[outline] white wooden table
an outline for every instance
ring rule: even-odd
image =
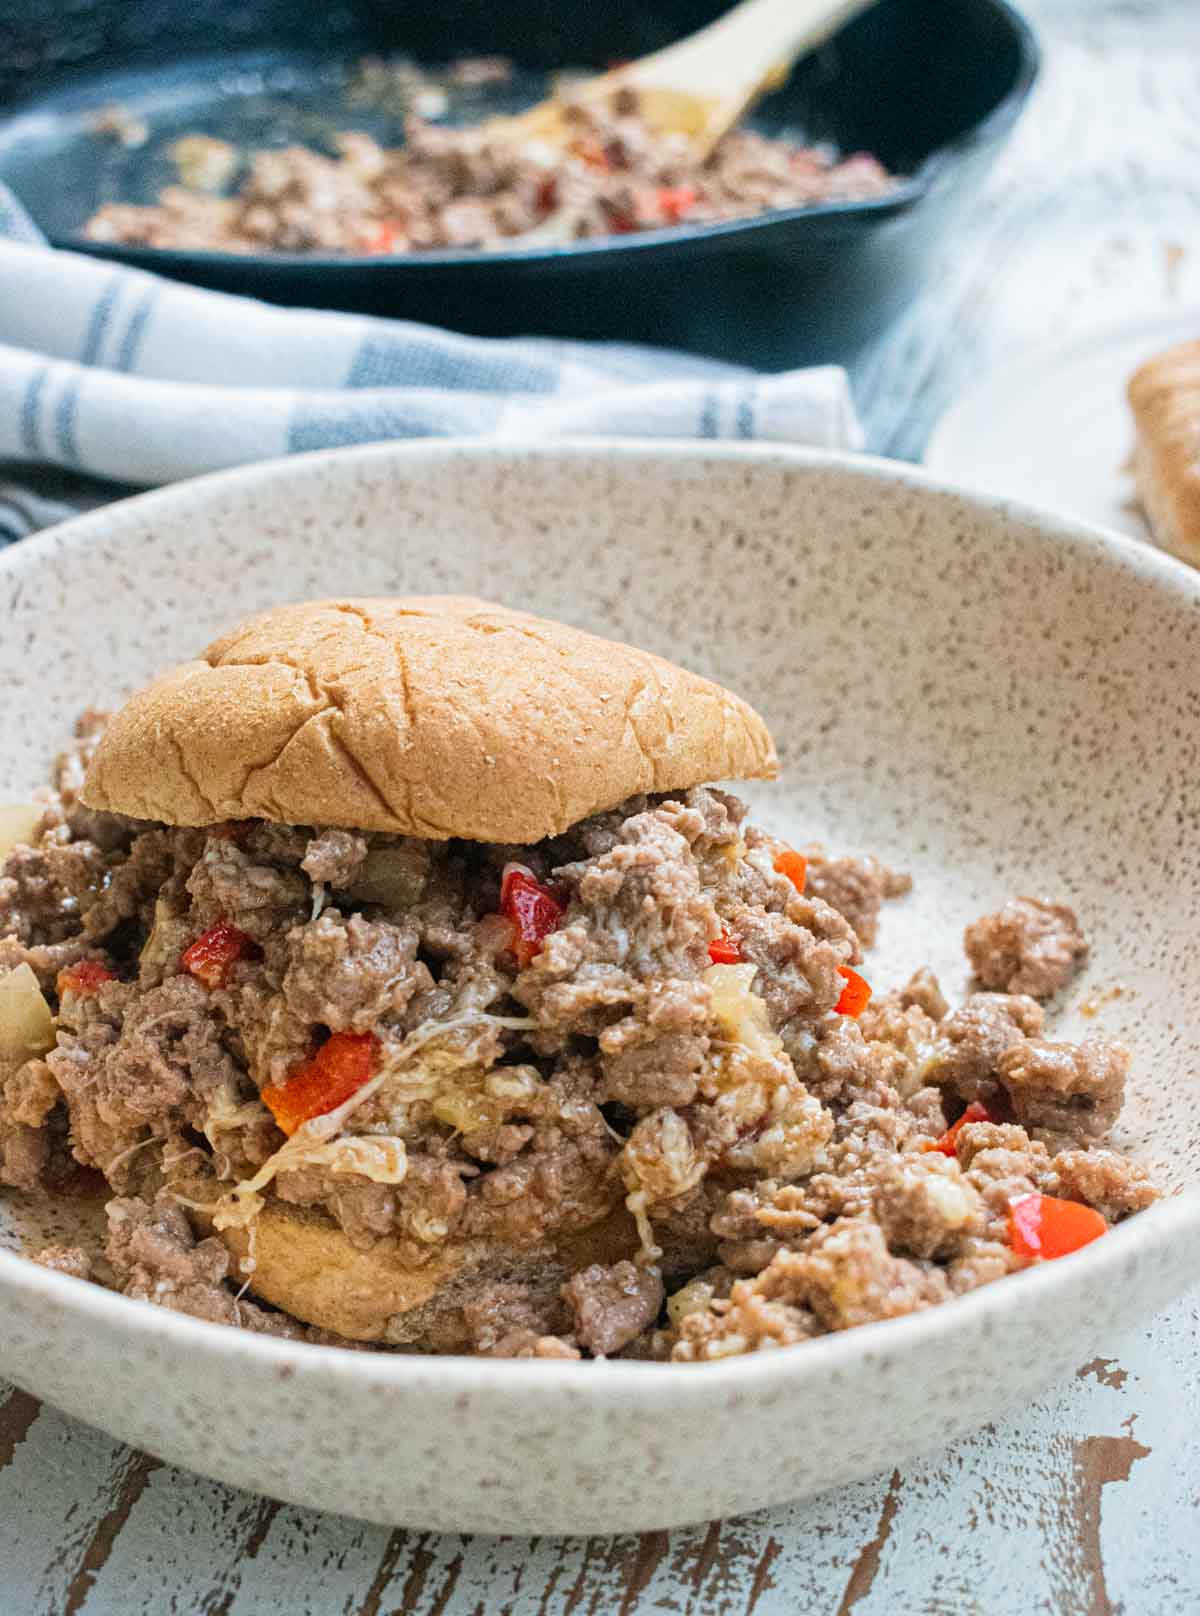
[[[389,1616],[646,1616],[1035,1616],[1185,1616],[1200,1609],[1200,1371],[1195,1295],[1135,1333],[1099,1344],[1102,1355],[1004,1422],[903,1470],[758,1517],[636,1538],[562,1541],[465,1539],[375,1528],[271,1503],[165,1467],[0,1387],[0,1616]],[[945,252],[924,298],[856,368],[856,386],[875,450],[914,458],[948,399],[989,363],[1138,313],[1200,304],[1200,0],[1030,0],[1048,58],[1034,105],[968,222]]]

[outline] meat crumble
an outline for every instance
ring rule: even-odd
[[[1074,912],[1068,906],[1028,897],[1011,898],[998,912],[981,917],[967,928],[963,943],[978,982],[987,989],[1042,998],[1054,995],[1072,979],[1078,964],[1087,954],[1087,946]]]
[[[58,1246],[40,1254],[46,1266],[188,1314],[305,1341],[334,1338],[254,1301],[225,1243],[188,1217],[200,1181],[217,1227],[249,1227],[265,1204],[314,1209],[365,1251],[386,1237],[414,1267],[460,1239],[534,1252],[625,1207],[632,1218],[628,1258],[587,1264],[552,1286],[489,1280],[461,1303],[464,1338],[482,1355],[547,1358],[624,1355],[696,1363],[787,1344],[936,1305],[1027,1266],[1036,1257],[1014,1233],[1013,1207],[1029,1196],[1094,1208],[1095,1232],[1145,1207],[1157,1194],[1142,1168],[1103,1143],[1121,1108],[1129,1052],[1098,1035],[1076,1046],[1048,1039],[1040,997],[1059,990],[1085,949],[1071,911],[1021,898],[967,930],[967,948],[982,990],[952,1010],[930,970],[862,1005],[851,990],[883,901],[909,884],[873,859],[799,855],[748,821],[741,801],[714,788],[630,801],[535,846],[507,847],[245,821],[182,830],[91,812],[78,800],[83,765],[104,720],[88,714],[30,836],[0,863],[0,968],[41,985],[49,1034],[37,1055],[0,1040],[0,1183],[53,1196],[81,1171],[104,1175],[110,1236],[103,1255]]]
[[[685,134],[659,134],[649,128],[634,91],[619,92],[606,107],[566,99],[567,138],[561,143],[507,134],[484,122],[460,127],[429,121],[420,111],[445,108],[418,86],[406,97],[405,145],[389,150],[361,130],[333,135],[331,155],[298,146],[241,153],[223,141],[193,132],[171,148],[181,182],[164,189],[153,206],[107,203],[86,223],[85,234],[92,240],[188,250],[376,255],[446,249],[530,246],[750,217],[771,210],[877,198],[897,183],[877,159],[863,152],[840,158],[829,149],[737,127],[725,136],[705,161]]]

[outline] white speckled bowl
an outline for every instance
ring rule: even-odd
[[[1125,1137],[1179,1188],[1200,1178],[1194,942],[1199,932],[1200,577],[1154,551],[985,498],[955,494],[902,467],[766,448],[586,445],[529,450],[436,444],[341,451],[217,476],[110,508],[0,555],[0,797],[34,787],[83,704],[111,701],[254,608],[311,595],[446,590],[480,593],[643,644],[718,677],[760,705],[781,744],[783,779],[750,792],[762,820],[795,837],[877,852],[914,871],[914,896],[888,909],[870,978],[887,983],[926,959],[961,991],[963,923],[1016,890],[1045,890],[1078,906],[1094,946],[1071,1002],[1103,1001],[1094,1021],[1067,1007],[1067,1033],[1094,1027],[1130,1039],[1138,1057]],[[181,1465],[284,1498],[386,1522],[441,1529],[552,1533],[656,1528],[756,1508],[890,1466],[988,1419],[1094,1353],[1112,1329],[1141,1317],[1200,1275],[1200,1197],[1180,1193],[1071,1258],[1001,1282],[943,1308],[784,1351],[706,1367],[434,1360],[298,1347],[191,1321],[0,1255],[0,1372],[85,1420]],[[29,1206],[0,1201],[0,1239],[13,1249],[32,1232]]]

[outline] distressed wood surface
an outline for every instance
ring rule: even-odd
[[[1155,1616],[1200,1610],[1200,1557],[1194,1524],[1200,1497],[1200,1384],[1195,1355],[1198,1295],[1136,1332],[1103,1345],[1103,1354],[1009,1419],[943,1451],[932,1428],[928,1461],[758,1517],[630,1538],[559,1541],[474,1539],[385,1530],[280,1505],[185,1474],[120,1446],[0,1384],[0,1616],[307,1616],[638,1616],[659,1611],[678,1616]],[[1200,306],[1200,0],[1039,0],[1029,8],[1043,35],[1048,64],[1032,110],[931,278],[929,292],[856,367],[855,383],[874,449],[916,458],[939,411],[984,367],[1025,349],[1166,307]]]

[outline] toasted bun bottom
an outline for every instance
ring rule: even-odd
[[[458,1351],[471,1345],[462,1307],[487,1286],[512,1282],[553,1293],[574,1272],[593,1263],[609,1264],[634,1256],[639,1244],[633,1220],[620,1204],[585,1228],[561,1232],[552,1243],[527,1249],[486,1241],[447,1241],[436,1247],[427,1262],[414,1267],[401,1259],[398,1240],[387,1236],[365,1251],[352,1245],[338,1225],[322,1212],[268,1202],[251,1227],[214,1231],[210,1215],[196,1207],[212,1194],[212,1180],[205,1184],[177,1185],[193,1202],[188,1216],[200,1233],[216,1235],[230,1251],[253,1296],[305,1322],[355,1341],[417,1346],[435,1352]]]

